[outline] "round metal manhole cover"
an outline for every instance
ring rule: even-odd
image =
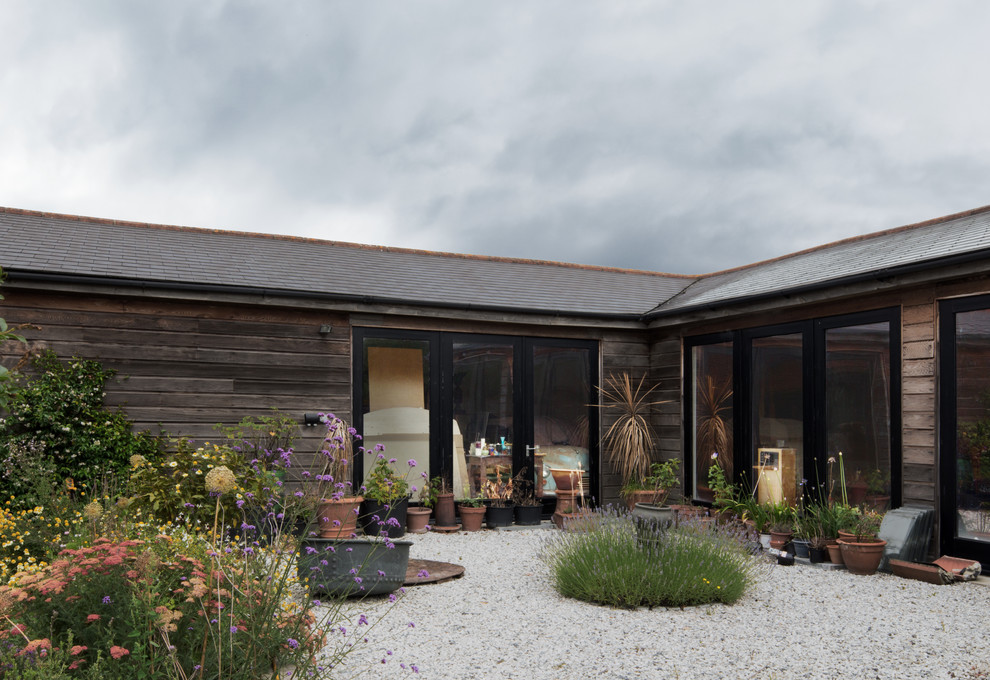
[[[412,586],[446,582],[463,576],[466,569],[462,566],[450,563],[430,560],[409,559],[404,586]]]

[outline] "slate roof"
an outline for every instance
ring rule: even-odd
[[[634,319],[654,317],[843,284],[869,277],[889,277],[918,268],[935,267],[971,259],[990,258],[990,210],[989,206],[942,218],[832,243],[783,257],[727,271],[693,277],[530,260],[474,256],[370,246],[302,238],[157,225],[44,213],[0,207],[0,266],[14,275],[22,273],[115,280],[148,285],[175,285],[272,294],[289,294],[376,303],[389,303]]]
[[[65,276],[104,277],[128,281],[225,287],[273,294],[290,293],[372,302],[383,302],[634,318],[683,289],[694,278],[626,270],[511,259],[445,254],[280,236],[153,225],[36,212],[0,207],[0,265],[14,277],[20,271]]]
[[[679,294],[658,304],[649,316],[680,312],[701,307],[723,306],[744,300],[836,285],[868,277],[889,277],[917,268],[938,266],[967,259],[990,258],[990,205],[977,209],[916,224],[839,241],[775,259],[727,271],[704,275]]]

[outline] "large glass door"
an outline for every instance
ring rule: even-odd
[[[752,477],[758,499],[762,502],[793,505],[797,504],[805,491],[804,457],[805,445],[804,355],[805,333],[797,332],[750,338],[749,344],[749,415],[749,437],[751,451]]]
[[[513,467],[513,448],[516,442],[515,413],[517,399],[515,389],[515,364],[516,344],[510,340],[486,340],[459,336],[451,339],[451,378],[450,393],[454,431],[453,470],[453,488],[458,497],[477,497],[482,495],[486,483],[491,481],[499,485],[507,485],[515,473]]]
[[[890,508],[892,477],[898,477],[891,464],[892,425],[891,390],[896,389],[891,378],[891,328],[888,322],[825,328],[825,425],[826,451],[829,459],[842,459],[848,502],[857,506],[868,502],[870,506],[882,512]],[[833,497],[838,497],[837,466],[831,466],[833,478],[829,480]]]
[[[592,455],[592,442],[597,441],[597,419],[592,418],[593,387],[597,382],[596,344],[588,343],[579,344],[554,341],[527,340],[525,344],[527,363],[527,414],[530,427],[526,449],[516,456],[516,469],[525,469],[532,480],[537,497],[549,504],[557,495],[551,469],[567,470],[580,479],[579,491],[589,499],[596,495],[597,461]]]
[[[693,338],[686,340],[685,392],[688,397],[688,467],[693,476],[693,498],[704,502],[713,499],[707,484],[708,469],[717,461],[728,477],[743,482],[764,502],[796,504],[806,493],[819,497],[838,493],[838,464],[829,462],[843,460],[851,504],[879,508],[896,507],[900,501],[900,364],[892,348],[899,347],[898,309],[887,309]]]
[[[941,550],[945,554],[978,559],[985,565],[990,564],[990,296],[943,301],[940,316],[941,414],[940,517]]]
[[[399,471],[409,470],[407,460],[415,461],[416,485],[422,485],[421,473],[445,478],[458,498],[483,496],[487,485],[504,484],[515,476],[550,510],[556,497],[551,468],[578,469],[586,496],[596,496],[598,467],[595,444],[598,439],[597,421],[593,416],[598,355],[596,342],[470,334],[441,333],[357,328],[355,332],[355,426],[364,435],[366,448],[381,443]],[[363,480],[369,462],[357,460],[355,481]]]
[[[355,375],[361,376],[356,388],[354,423],[363,436],[362,446],[372,450],[376,444],[384,445],[390,459],[396,459],[392,466],[399,474],[406,475],[411,466],[428,477],[439,473],[438,462],[434,456],[437,413],[435,407],[439,385],[436,379],[435,336],[419,333],[399,333],[384,331],[376,335],[362,336],[356,339],[356,347],[360,352]],[[363,484],[374,462],[367,454],[363,459],[355,452],[354,471],[355,483]],[[413,481],[412,485],[421,486],[421,478]]]

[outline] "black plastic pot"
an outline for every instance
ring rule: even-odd
[[[510,526],[513,520],[514,509],[512,505],[497,507],[491,504],[487,509],[486,516],[486,520],[488,528],[494,528]]]
[[[542,514],[542,505],[536,505],[526,506],[522,505],[515,505],[515,524],[523,526],[535,526],[541,524]]]
[[[391,504],[386,504],[366,498],[361,504],[361,513],[358,520],[365,534],[371,536],[387,535],[391,539],[402,537],[406,531],[408,498],[404,498]]]

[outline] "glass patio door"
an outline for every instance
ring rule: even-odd
[[[990,565],[990,296],[946,301],[942,303],[940,318],[941,411],[940,524],[941,550],[944,554],[981,560],[984,565]]]
[[[454,447],[452,452],[453,488],[457,497],[477,497],[484,494],[486,485],[493,484],[497,487],[508,485],[514,474],[513,449],[516,442],[515,413],[516,408],[515,373],[516,344],[510,340],[469,339],[459,336],[451,342],[451,373],[450,394],[452,409]]]
[[[578,469],[588,497],[596,495],[598,466],[596,457],[597,421],[593,416],[594,390],[597,379],[597,342],[487,335],[356,328],[354,366],[355,427],[364,435],[364,445],[385,444],[388,457],[398,459],[395,468],[403,474],[409,470],[407,460],[415,461],[413,485],[423,485],[422,473],[445,478],[458,498],[484,496],[486,486],[504,484],[517,475],[548,510],[556,498],[551,468]],[[373,461],[355,461],[355,482],[361,482]]]
[[[525,344],[527,363],[527,412],[530,436],[527,447],[516,460],[517,469],[527,469],[534,482],[536,495],[548,505],[556,498],[556,488],[551,471],[555,469],[567,470],[581,479],[580,490],[587,498],[596,495],[594,484],[597,480],[597,460],[592,454],[592,442],[597,441],[597,420],[592,417],[593,387],[597,381],[597,354],[594,344],[528,340]]]

